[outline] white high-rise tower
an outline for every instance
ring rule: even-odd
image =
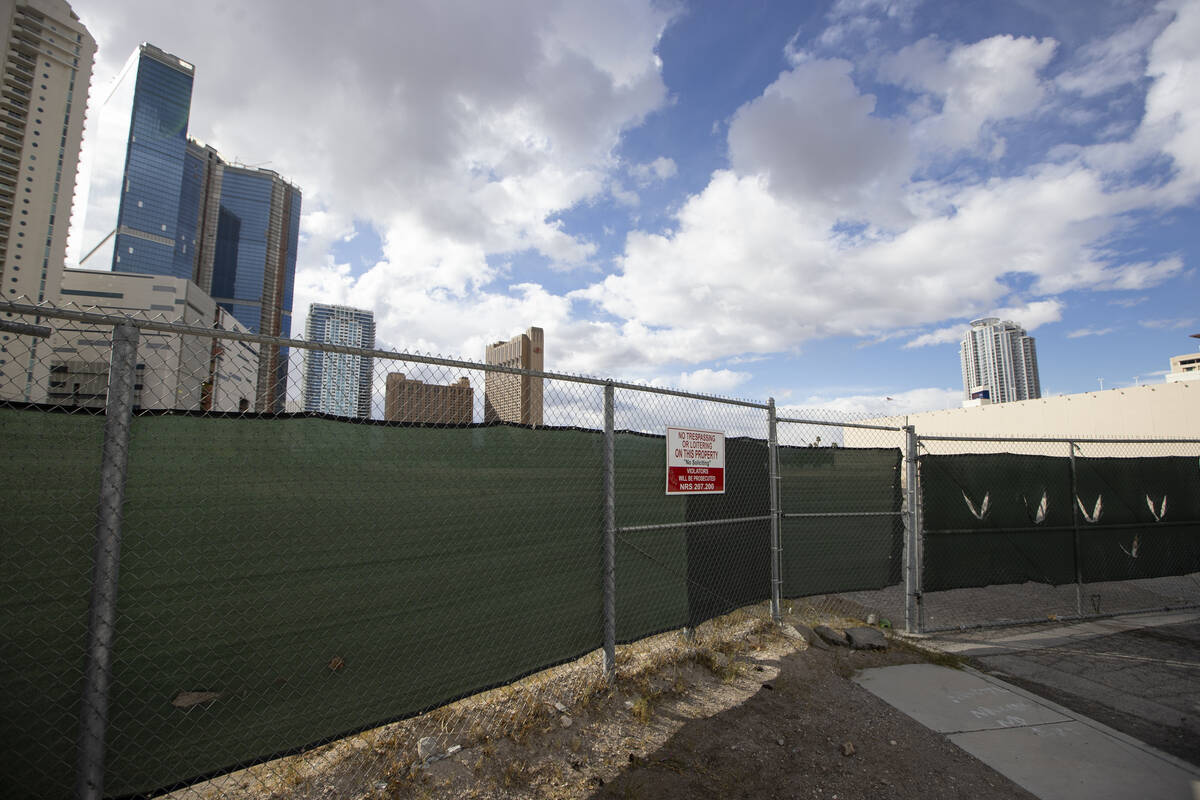
[[[64,0],[0,0],[0,36],[4,36],[0,71],[0,115],[3,119],[3,134],[0,138],[0,282],[5,300],[27,299],[31,303],[57,300],[62,277],[88,90],[96,46],[94,40]],[[49,375],[45,344],[31,338],[27,347],[0,350],[0,398],[43,402]]]
[[[994,316],[972,321],[960,345],[960,356],[965,400],[988,398],[992,402],[1005,402],[1040,398],[1041,394],[1035,342],[1020,326],[1011,321],[1002,321]]]

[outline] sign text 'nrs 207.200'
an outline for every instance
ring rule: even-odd
[[[724,432],[695,429],[668,427],[666,433],[667,467],[666,494],[725,493],[725,437]]]

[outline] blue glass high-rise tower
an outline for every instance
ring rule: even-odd
[[[288,336],[290,332],[302,192],[271,171],[227,165],[223,167],[210,283],[205,287],[218,303],[249,329],[269,336]],[[264,347],[260,362],[259,395],[260,410],[282,411],[286,401],[287,349]]]
[[[91,161],[92,172],[85,221],[81,264],[84,268],[169,276],[192,280],[251,331],[272,336],[289,336],[302,192],[272,171],[226,164],[214,149],[187,138],[194,70],[192,65],[149,44],[142,44],[130,57],[104,102]],[[283,411],[287,393],[287,349],[265,346],[260,349],[259,382],[255,405],[257,411]]]
[[[104,101],[90,166],[92,171],[85,219],[81,267],[192,279],[197,220],[194,196],[185,199],[182,189],[194,68],[188,63],[149,44],[142,44],[129,58]]]

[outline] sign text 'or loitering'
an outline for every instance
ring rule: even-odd
[[[725,437],[724,432],[695,429],[668,427],[666,433],[667,471],[666,494],[725,493]]]

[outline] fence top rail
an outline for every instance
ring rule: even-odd
[[[297,349],[341,353],[463,369],[505,373],[599,386],[611,385],[620,389],[678,397],[765,410],[769,407],[768,403],[736,399],[595,377],[549,372],[381,349],[368,349],[306,341],[224,329],[147,319],[124,315],[0,301],[0,310],[22,315],[114,326],[129,324],[139,329],[220,339],[230,339]]]
[[[777,423],[787,423],[843,427],[896,432],[903,432],[903,427],[887,426],[863,423],[848,422],[786,417],[777,417]]]
[[[1200,439],[1194,438],[1100,438],[1078,437],[1005,437],[936,435],[916,434],[919,441],[974,442],[1006,444],[1011,443],[1048,443],[1071,444],[1200,444]]]

